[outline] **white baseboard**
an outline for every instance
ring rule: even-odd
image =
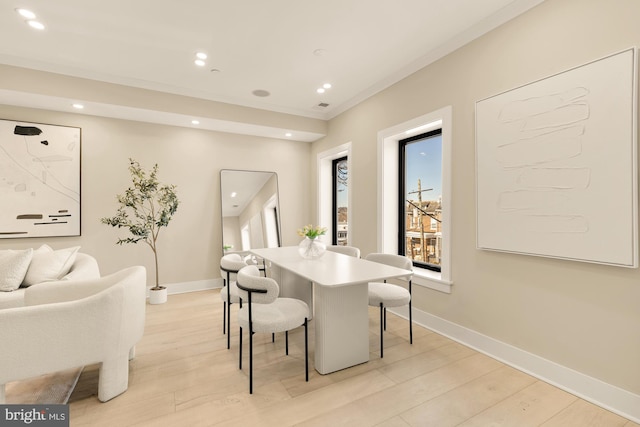
[[[216,279],[210,279],[195,281],[166,284],[162,285],[167,287],[167,293],[168,295],[199,291],[220,288],[222,288],[223,284],[223,280],[220,278]],[[148,296],[148,290],[147,293]]]
[[[620,388],[543,358],[531,353],[446,320],[414,308],[413,313],[413,322],[418,324],[500,361],[601,407],[640,424],[640,396]],[[388,311],[408,319],[408,307],[402,307]]]

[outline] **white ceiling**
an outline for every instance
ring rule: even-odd
[[[118,0],[98,1],[76,0],[0,0],[0,63],[239,105],[321,119],[329,119],[379,91],[541,2],[542,0],[286,0]],[[43,32],[30,28],[14,10],[19,7],[29,8],[46,27]],[[199,50],[208,54],[205,68],[194,65],[195,55]],[[270,97],[258,97],[252,94],[255,89],[269,91]],[[322,95],[315,92],[325,82],[333,86]],[[329,107],[318,107],[318,103],[328,103]]]

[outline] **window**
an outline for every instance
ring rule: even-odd
[[[332,190],[332,208],[333,212],[332,225],[332,245],[347,245],[348,229],[348,165],[347,156],[332,160],[332,177],[333,181]]]
[[[337,234],[336,228],[333,224],[336,210],[333,199],[335,186],[333,177],[334,163],[335,160],[345,159],[346,167],[346,171],[352,171],[351,162],[353,158],[351,155],[351,142],[348,142],[317,154],[317,168],[318,172],[317,185],[317,192],[318,196],[317,203],[317,224],[327,228],[326,243],[330,243]],[[339,194],[343,194],[349,215],[353,218],[354,212],[351,201],[354,192],[350,191],[353,180],[353,173],[349,173],[348,178],[344,184],[345,190]],[[354,235],[352,229],[347,231],[345,245],[350,245]]]
[[[250,235],[249,224],[245,224],[241,229],[241,237],[242,249],[243,251],[252,249],[251,248],[250,240],[251,242]]]
[[[417,263],[414,267],[413,283],[450,294],[452,285],[451,256],[451,173],[452,119],[452,108],[448,106],[441,109],[407,121],[378,132],[378,208],[377,223],[378,251],[388,253],[399,253],[405,242],[404,238],[399,238],[401,218],[404,225],[406,220],[399,210],[400,190],[400,141],[440,129],[441,149],[441,164],[442,196],[439,202],[441,211],[435,217],[441,220],[440,224],[435,218],[423,219],[424,227],[433,230],[440,228],[440,241],[431,237],[419,249],[425,248],[425,253],[438,254],[440,271],[435,271]],[[418,191],[416,178],[408,178],[415,182],[406,184],[410,191]],[[432,186],[421,181],[421,191]],[[415,227],[420,225],[419,213],[416,212]],[[432,256],[426,264],[437,264]],[[427,200],[426,196],[431,192],[422,192],[423,200]],[[416,200],[417,193],[413,193]]]
[[[442,230],[442,130],[438,128],[429,132],[410,137],[399,141],[399,199],[398,228],[399,232],[398,253],[407,256],[413,260],[414,265],[435,271],[441,272]]]
[[[280,247],[280,236],[278,224],[278,217],[276,197],[275,196],[267,202],[263,211],[265,233],[267,242],[266,243],[266,247],[272,248],[273,247]]]

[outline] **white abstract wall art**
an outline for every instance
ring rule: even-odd
[[[483,249],[629,267],[638,267],[637,127],[636,48],[626,50],[506,92],[476,102],[477,248]]]
[[[0,120],[0,221],[0,238],[17,238],[63,236],[80,236],[80,168],[81,128],[5,120]]]

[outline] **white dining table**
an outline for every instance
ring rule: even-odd
[[[320,258],[311,260],[302,258],[296,246],[275,248],[253,249],[249,252],[267,261],[269,276],[279,282],[281,296],[301,299],[308,304],[313,312],[315,327],[315,369],[321,374],[326,374],[367,362],[369,358],[368,295],[368,282],[410,275],[411,271],[328,251]]]

